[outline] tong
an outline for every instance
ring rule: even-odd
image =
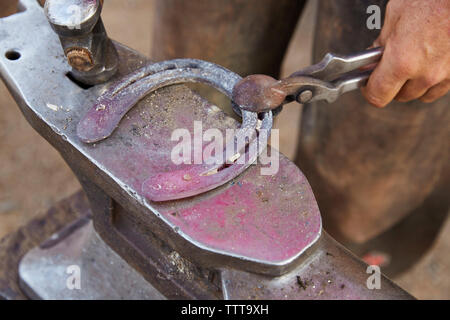
[[[284,104],[295,100],[302,104],[313,102],[321,100],[325,100],[330,103],[336,101],[340,95],[358,88],[365,85],[377,62],[381,59],[383,52],[383,48],[379,47],[350,55],[339,55],[331,53],[326,54],[322,61],[316,64],[296,72],[284,79],[278,80],[266,75],[251,75],[244,78],[233,88],[233,101],[245,110],[255,112],[264,112],[278,108]]]

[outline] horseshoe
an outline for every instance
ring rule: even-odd
[[[91,144],[108,138],[119,124],[124,115],[140,100],[151,92],[166,86],[190,82],[199,82],[207,84],[220,91],[231,99],[233,88],[242,78],[238,75],[220,66],[206,61],[191,59],[176,59],[152,64],[144,67],[134,72],[120,80],[99,97],[97,101],[77,125],[77,134],[84,143]],[[166,201],[184,198],[200,194],[222,185],[236,177],[252,164],[266,147],[273,121],[273,116],[271,111],[259,114],[243,110],[240,106],[234,105],[234,109],[242,118],[241,126],[231,141],[227,141],[225,150],[200,164],[195,164],[183,169],[155,174],[143,182],[142,189],[143,194],[151,201]],[[229,157],[226,150],[236,150]],[[247,139],[247,143],[237,143]]]

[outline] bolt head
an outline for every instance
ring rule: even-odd
[[[66,53],[69,65],[70,65],[75,69],[79,71],[85,72],[89,71],[94,67],[94,63],[91,54],[87,49],[83,48],[70,48]]]

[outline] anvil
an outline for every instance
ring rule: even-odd
[[[322,228],[319,209],[307,179],[293,163],[281,154],[278,173],[265,176],[260,174],[261,164],[253,165],[227,183],[196,196],[170,201],[150,201],[142,192],[141,186],[149,176],[178,170],[170,160],[170,152],[176,142],[170,140],[170,133],[177,128],[187,128],[192,131],[194,121],[202,121],[204,127],[222,130],[239,127],[239,123],[183,85],[169,86],[147,95],[128,111],[115,131],[106,139],[93,144],[85,144],[76,133],[77,125],[99,97],[116,81],[138,69],[153,64],[146,57],[118,43],[113,43],[118,54],[117,73],[108,81],[91,86],[80,86],[73,78],[58,36],[50,26],[42,8],[36,0],[20,0],[20,12],[0,20],[0,74],[23,114],[32,127],[58,150],[78,178],[89,201],[87,206],[83,196],[77,195],[50,210],[44,218],[27,226],[26,234],[45,235],[46,223],[65,221],[76,216],[76,220],[66,224],[47,239],[33,239],[41,244],[27,251],[30,241],[17,235],[4,241],[0,247],[0,296],[5,298],[72,299],[385,299],[410,299],[410,295],[384,276],[380,274],[380,289],[368,287],[367,265],[330,237]],[[71,287],[67,282],[75,265],[82,280],[80,289]],[[269,146],[271,153],[279,153]]]

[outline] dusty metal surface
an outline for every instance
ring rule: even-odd
[[[117,300],[121,299],[158,300],[165,298],[134,269],[130,266],[107,245],[102,241],[93,228],[92,221],[88,220],[84,222],[77,220],[75,230],[62,239],[58,239],[59,235],[55,233],[50,239],[54,241],[50,244],[44,244],[29,251],[22,259],[19,266],[20,285],[29,297],[37,299],[62,299],[67,300],[78,299],[91,300],[106,299]],[[70,278],[79,276],[79,288],[75,278]]]

